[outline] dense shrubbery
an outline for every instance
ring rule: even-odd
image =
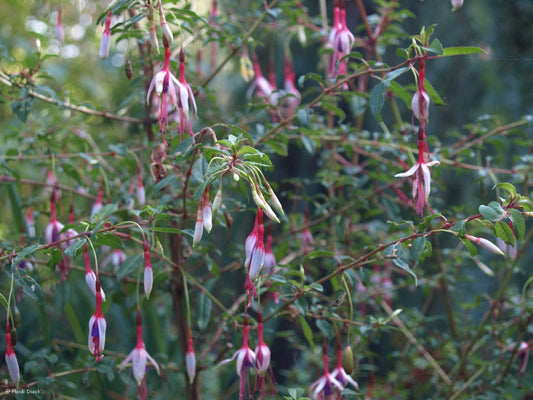
[[[533,208],[529,193],[531,168],[530,116],[512,122],[485,115],[463,127],[436,127],[431,120],[462,94],[430,83],[432,69],[454,57],[489,57],[466,39],[453,43],[433,24],[411,31],[418,15],[399,1],[296,1],[176,2],[117,0],[107,4],[81,1],[58,4],[9,1],[0,7],[14,20],[2,22],[0,85],[2,129],[1,174],[3,207],[1,219],[3,277],[0,294],[6,321],[2,395],[15,398],[285,398],[349,399],[422,398],[526,399],[533,391],[527,364],[533,321],[530,218]],[[462,73],[452,68],[445,72],[450,83]],[[459,15],[462,1],[452,1]]]

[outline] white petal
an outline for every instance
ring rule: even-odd
[[[396,178],[403,177],[408,177],[413,175],[419,167],[421,165],[417,162],[407,171],[403,173],[399,173],[394,175]]]
[[[421,166],[422,171],[424,180],[424,191],[426,201],[429,197],[431,188],[431,174],[429,168],[426,163],[422,163]]]

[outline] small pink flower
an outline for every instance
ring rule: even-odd
[[[255,281],[258,277],[264,264],[265,255],[264,238],[263,211],[260,207],[257,211],[255,223],[253,231],[248,237],[245,243],[245,247],[246,257],[244,266],[247,271],[250,281]]]
[[[330,60],[329,67],[329,75],[333,78],[340,75],[345,75],[347,72],[347,59],[342,58],[350,53],[355,41],[355,37],[347,27],[346,20],[345,0],[336,0],[334,3],[334,12],[332,29],[328,38],[328,47],[333,48],[333,54]],[[347,84],[343,84],[343,90],[348,88]]]
[[[72,239],[80,234],[77,231],[72,228],[68,228],[65,233],[60,235],[60,239],[68,239],[67,241],[62,243],[62,247],[65,249],[70,246],[74,244],[76,240]],[[74,223],[74,206],[72,202],[70,206],[69,213],[68,224],[70,225]]]
[[[189,110],[194,110],[195,115],[197,112],[197,108],[193,92],[185,77],[185,55],[182,48],[179,55],[180,64],[179,67],[179,81],[181,84],[180,91],[185,91],[184,95],[180,92],[178,107],[178,115],[179,129],[180,135],[186,131],[191,135],[193,134],[192,127],[192,116],[189,116]]]
[[[106,322],[102,314],[101,308],[102,302],[102,296],[100,286],[100,282],[97,277],[95,285],[96,291],[96,308],[94,313],[89,322],[89,329],[88,344],[89,350],[95,357],[96,361],[100,360],[104,357],[103,353],[105,345],[106,327]]]
[[[153,283],[153,272],[151,262],[150,250],[148,242],[145,239],[143,243],[144,257],[145,264],[144,273],[144,288],[147,298],[149,298],[152,289]]]
[[[127,357],[120,365],[119,368],[123,370],[127,363],[131,361],[133,373],[138,385],[140,386],[144,379],[147,367],[147,361],[150,361],[155,368],[158,374],[161,374],[157,363],[149,354],[146,350],[142,335],[142,318],[140,313],[138,310],[136,321],[137,344]]]
[[[189,378],[189,383],[190,381],[191,385],[194,380],[196,371],[196,359],[193,344],[192,333],[189,327],[188,338],[186,355],[185,357],[187,374]]]
[[[314,382],[309,388],[312,393],[312,398],[318,400],[324,400],[332,398],[335,394],[337,390],[342,391],[344,388],[342,384],[329,373],[327,350],[326,344],[324,346],[323,362],[324,368],[324,372],[321,378]]]
[[[100,184],[97,199],[93,205],[91,211],[91,219],[93,219],[96,214],[102,209],[103,205],[103,188]]]
[[[255,349],[255,353],[256,357],[255,362],[256,369],[259,375],[262,376],[266,373],[270,366],[271,351],[265,343],[263,336],[263,323],[262,314],[260,311],[258,314],[258,343]]]
[[[427,92],[423,89],[420,89],[415,92],[413,96],[411,105],[413,113],[418,120],[427,120],[429,115],[430,98]]]
[[[240,378],[240,385],[239,400],[243,400],[244,396],[244,392],[247,385],[249,393],[249,381],[248,377],[249,369],[254,367],[256,356],[254,352],[250,348],[248,344],[249,329],[247,316],[246,315],[244,320],[243,341],[241,348],[237,351],[234,354],[231,358],[224,360],[219,364],[222,365],[232,361],[236,358],[236,369],[237,373]]]
[[[26,233],[28,238],[32,238],[36,236],[35,226],[33,212],[33,207],[29,207],[28,210],[25,215]]]
[[[99,53],[100,58],[105,60],[108,57],[110,48],[110,27],[112,12],[112,10],[109,10],[106,17],[104,31],[103,31],[100,44]]]
[[[83,254],[86,271],[85,274],[85,281],[92,292],[96,297],[96,283],[97,279],[96,275],[92,269],[90,263],[87,243],[83,247]],[[106,302],[105,294],[103,290],[104,289],[100,289],[102,300]]]
[[[20,372],[16,354],[13,349],[11,335],[11,331],[9,321],[6,322],[5,334],[6,346],[5,359],[9,374],[12,381],[16,386],[20,380]]]
[[[256,56],[254,54],[253,61],[253,67],[255,75],[255,78],[247,92],[247,98],[251,97],[255,90],[256,97],[263,98],[269,103],[275,105],[275,97],[277,96],[273,96],[274,92],[274,88],[271,84],[263,75],[260,68],[259,63]]]
[[[56,215],[56,210],[55,199],[52,194],[51,205],[51,212],[50,221],[45,230],[45,239],[46,243],[50,244],[55,242],[59,240],[59,233],[64,229],[64,225],[57,220]]]
[[[61,43],[64,43],[64,28],[62,22],[62,10],[60,6],[58,9],[57,17],[57,21],[55,29],[56,36],[57,40]]]
[[[212,228],[212,211],[209,194],[209,189],[205,189],[203,196],[202,207],[202,216],[204,228],[209,234]]]
[[[295,84],[295,77],[294,68],[291,62],[288,58],[285,58],[285,62],[284,69],[285,74],[284,87],[287,97],[285,100],[286,106],[286,117],[289,117],[293,115],[301,100],[301,96],[300,92],[296,89]]]
[[[196,219],[194,232],[193,237],[193,247],[197,245],[200,241],[202,237],[203,231],[203,198],[200,200]]]
[[[159,108],[159,126],[163,136],[163,140],[166,146],[166,141],[163,132],[168,130],[168,100],[167,96],[170,95],[170,98],[175,108],[178,109],[181,103],[182,108],[187,107],[187,113],[188,111],[188,92],[178,80],[170,71],[170,49],[167,39],[163,36],[163,41],[165,45],[165,54],[164,65],[161,71],[155,74],[150,84],[147,95],[147,102],[150,103],[150,95],[155,88],[155,93],[159,96],[161,96]]]
[[[463,0],[451,0],[452,6],[453,7],[452,11],[455,11],[463,6]]]
[[[141,168],[138,165],[137,172],[137,185],[136,192],[137,202],[139,206],[143,206],[146,202],[145,189],[143,185]]]
[[[159,5],[160,19],[160,23],[163,34],[165,36],[169,43],[173,43],[173,35],[171,30],[167,23],[162,5],[162,2],[160,2]]]
[[[126,257],[125,252],[119,249],[113,249],[111,253],[106,258],[103,263],[104,267],[111,263],[114,267],[117,271],[121,264],[125,261]]]

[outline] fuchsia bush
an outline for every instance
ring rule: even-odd
[[[528,117],[511,123],[489,118],[470,123],[467,136],[446,136],[431,120],[459,95],[430,84],[432,67],[452,56],[480,58],[485,52],[467,39],[453,44],[433,25],[407,32],[408,16],[417,22],[417,16],[399,1],[325,0],[318,1],[180,2],[113,0],[110,4],[82,2],[28,6],[23,50],[14,43],[0,62],[0,92],[4,134],[0,169],[3,194],[0,301],[5,315],[5,364],[0,370],[0,393],[8,398],[270,399],[529,398],[533,392],[528,360],[533,328],[530,256],[532,202],[529,193],[532,165],[519,140],[530,133]],[[446,199],[461,196],[448,182],[466,180],[482,189],[459,206]],[[446,11],[461,13],[471,5],[452,0]],[[461,72],[449,70],[450,81]]]

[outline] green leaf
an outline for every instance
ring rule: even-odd
[[[312,251],[306,255],[302,261],[302,264],[306,264],[309,260],[321,257],[327,257],[334,256],[335,253],[331,251],[327,250],[314,250],[316,251]]]
[[[478,47],[470,46],[460,46],[458,47],[450,47],[444,48],[443,53],[440,57],[451,56],[465,55],[472,54],[480,54],[478,53],[486,54],[486,52],[482,49]]]
[[[515,238],[513,233],[512,230],[508,224],[502,221],[497,221],[494,226],[495,230],[496,236],[503,240],[506,244],[513,246],[514,246],[515,242]]]
[[[372,114],[377,121],[380,122],[382,121],[381,111],[383,107],[385,99],[385,91],[386,89],[384,83],[380,83],[375,86],[372,90],[370,94],[370,107]]]
[[[115,212],[116,212],[118,208],[118,204],[114,203],[110,204],[106,204],[102,206],[102,207],[96,214],[92,216],[92,220],[97,221],[102,221],[104,220]]]
[[[15,281],[17,285],[22,287],[24,293],[29,297],[38,303],[42,303],[43,299],[43,295],[42,290],[39,284],[30,276],[26,274],[22,275],[21,273],[21,269],[15,268],[14,273],[13,271]]]
[[[4,295],[0,293],[0,302],[7,310],[8,305],[8,301],[7,300],[4,296]]]
[[[415,265],[419,265],[425,258],[426,257],[425,253],[426,245],[429,244],[429,243],[425,237],[419,237],[413,242],[410,253],[410,258],[414,263]]]
[[[403,67],[398,69],[394,70],[389,73],[384,77],[383,84],[387,87],[389,87],[393,80],[404,73],[405,72],[409,70],[409,68],[407,67]]]
[[[431,101],[436,105],[446,105],[445,101],[444,101],[432,85],[426,78],[424,82],[424,87],[426,91],[430,97]]]
[[[153,194],[155,195],[163,188],[173,183],[177,180],[177,175],[173,174],[171,174],[157,182],[154,188]]]
[[[200,330],[204,330],[209,324],[212,307],[212,300],[201,291],[199,291],[197,296],[197,300],[195,310],[195,319],[197,323]]]
[[[108,246],[115,249],[123,249],[124,245],[122,241],[119,237],[112,233],[108,232],[104,233],[100,233],[96,235],[96,239],[94,241],[95,246],[104,246],[102,245]]]
[[[459,236],[463,236],[466,233],[465,226],[466,221],[464,220],[459,220],[461,221],[457,221],[455,225],[451,227],[451,229],[453,232],[457,232]]]
[[[465,237],[460,237],[460,239],[468,250],[469,250],[471,256],[474,257],[477,255],[477,249],[475,245],[469,240],[464,238]]]
[[[417,278],[416,274],[412,271],[408,263],[402,259],[400,258],[393,258],[392,261],[395,266],[405,271],[414,278],[415,284],[416,287],[417,285]]]
[[[48,253],[50,256],[50,258],[46,264],[49,268],[53,270],[56,266],[63,258],[63,254],[60,249],[56,248],[57,247],[53,247],[49,249],[48,248]]]
[[[70,257],[74,257],[76,256],[79,249],[83,247],[87,240],[86,238],[82,238],[78,240],[64,251],[65,255],[69,256]]]
[[[315,323],[316,323],[316,325],[328,340],[333,338],[335,333],[332,324],[327,321],[323,319],[317,319]]]
[[[498,221],[502,219],[504,215],[504,211],[500,204],[493,201],[486,205],[480,205],[479,210],[480,214],[486,219],[490,221],[494,222]]]
[[[176,228],[166,227],[154,227],[153,229],[152,227],[152,232],[168,233],[181,234],[183,233],[188,234],[188,232]]]
[[[511,196],[515,196],[517,192],[515,186],[510,183],[506,182],[502,182],[493,186],[492,190],[497,189],[502,189],[508,192]]]
[[[519,241],[523,240],[525,232],[525,221],[523,216],[519,211],[515,209],[511,209],[510,212],[510,218],[513,224],[513,229],[516,236],[516,239]]]
[[[40,246],[36,244],[27,247],[21,250],[13,260],[13,265],[17,265],[27,256],[38,250]]]
[[[300,316],[299,320],[304,336],[308,342],[309,345],[311,349],[314,349],[313,334],[311,328],[303,316]]]
[[[17,189],[14,183],[8,183],[7,188],[9,196],[13,220],[15,224],[14,228],[15,228],[17,232],[21,232],[22,228],[23,220],[23,215],[22,208],[20,200]]]

